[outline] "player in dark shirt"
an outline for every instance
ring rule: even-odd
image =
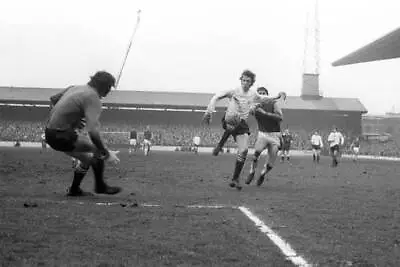
[[[260,176],[257,181],[257,186],[261,186],[264,181],[266,175],[273,167],[276,159],[280,141],[281,130],[280,125],[283,118],[282,110],[277,100],[272,99],[261,102],[261,105],[255,109],[254,113],[258,126],[258,133],[256,142],[254,146],[255,150],[249,174],[245,184],[250,184],[254,178],[257,167],[258,161],[263,151],[266,149],[268,150],[268,157],[263,169],[260,174]],[[259,94],[263,94],[268,95],[268,90],[263,87],[259,87],[257,90]],[[286,96],[282,94],[284,100]]]
[[[137,150],[137,134],[136,130],[131,130],[133,131],[130,131],[129,149],[129,154],[133,153],[132,152],[132,151],[136,152]]]
[[[282,133],[282,137],[281,154],[281,162],[284,162],[286,156],[287,161],[291,160],[290,159],[290,151],[291,145],[293,138],[288,129],[287,129]]]

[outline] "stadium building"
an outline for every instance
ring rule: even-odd
[[[200,93],[166,92],[152,91],[113,91],[103,102],[105,109],[102,115],[102,123],[114,125],[122,124],[177,125],[189,125],[200,126],[201,119],[212,94]],[[359,135],[362,130],[362,114],[368,112],[358,99],[346,98],[337,98],[321,97],[318,88],[318,79],[314,79],[315,74],[304,74],[303,81],[303,87],[301,96],[289,96],[283,108],[284,118],[282,126],[295,131],[300,130],[310,132],[316,129],[323,130],[329,130],[334,124],[345,133]],[[14,87],[0,87],[0,120],[5,120],[45,122],[48,116],[49,97],[62,89]],[[218,103],[216,108],[217,112],[213,119],[212,126],[219,126],[227,102],[222,101]],[[251,121],[251,126],[256,127],[255,121]]]

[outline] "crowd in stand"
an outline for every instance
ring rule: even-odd
[[[188,125],[172,125],[152,124],[150,125],[153,136],[153,144],[165,146],[188,147],[192,146],[192,141],[194,136],[199,136],[201,139],[201,146],[213,146],[218,142],[223,130],[219,127],[208,127]],[[40,142],[44,127],[45,122],[31,121],[22,121],[0,120],[0,141],[25,142]],[[138,133],[143,132],[147,124],[141,124],[133,125],[126,123],[112,123],[108,122],[103,124],[102,131],[105,132],[104,137],[109,144],[124,144],[128,142],[128,133],[134,128]],[[361,141],[361,154],[400,157],[400,148],[395,140],[391,140],[384,142],[379,142]],[[311,149],[310,138],[313,133],[298,129],[289,129],[293,138],[292,149],[299,150],[307,150]],[[344,152],[350,152],[350,147],[353,137],[350,133],[343,133],[345,139]],[[325,143],[330,130],[319,130],[320,133]],[[250,137],[250,144],[254,144],[256,133],[254,128]],[[227,142],[227,147],[234,147],[232,138]]]

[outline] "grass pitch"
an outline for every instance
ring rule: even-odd
[[[343,159],[338,168],[330,168],[328,158],[323,158],[319,165],[314,165],[309,157],[294,157],[290,163],[279,163],[271,173],[269,181],[259,188],[254,185],[246,186],[239,192],[228,187],[235,159],[232,155],[223,155],[216,157],[204,154],[197,155],[180,152],[155,152],[146,157],[141,154],[128,155],[125,150],[121,152],[121,164],[116,167],[107,166],[106,175],[110,184],[123,186],[124,190],[120,195],[79,198],[66,198],[65,191],[72,179],[71,159],[59,153],[50,150],[44,153],[32,148],[0,148],[0,266],[293,266],[281,253],[278,248],[239,211],[231,208],[215,209],[189,209],[186,205],[209,205],[246,206],[289,243],[300,254],[310,262],[318,266],[397,266],[400,261],[400,194],[399,167],[397,163],[371,160],[354,163]],[[93,189],[92,173],[84,179],[83,188],[89,191]],[[95,202],[114,202],[113,206],[98,206]],[[249,170],[249,160],[242,175],[242,181]],[[160,207],[142,207],[143,203],[160,205]]]

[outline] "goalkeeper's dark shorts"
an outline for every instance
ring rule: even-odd
[[[63,152],[70,152],[74,150],[75,148],[75,143],[78,139],[78,135],[75,130],[72,129],[68,130],[50,129],[46,128],[45,132],[45,136],[47,144],[52,148],[55,150]]]
[[[242,119],[238,125],[231,131],[231,133],[235,140],[237,135],[242,135],[246,134],[250,135],[250,130],[248,125],[246,121]],[[225,115],[222,119],[222,126],[224,130],[228,130],[226,121],[225,120]]]

